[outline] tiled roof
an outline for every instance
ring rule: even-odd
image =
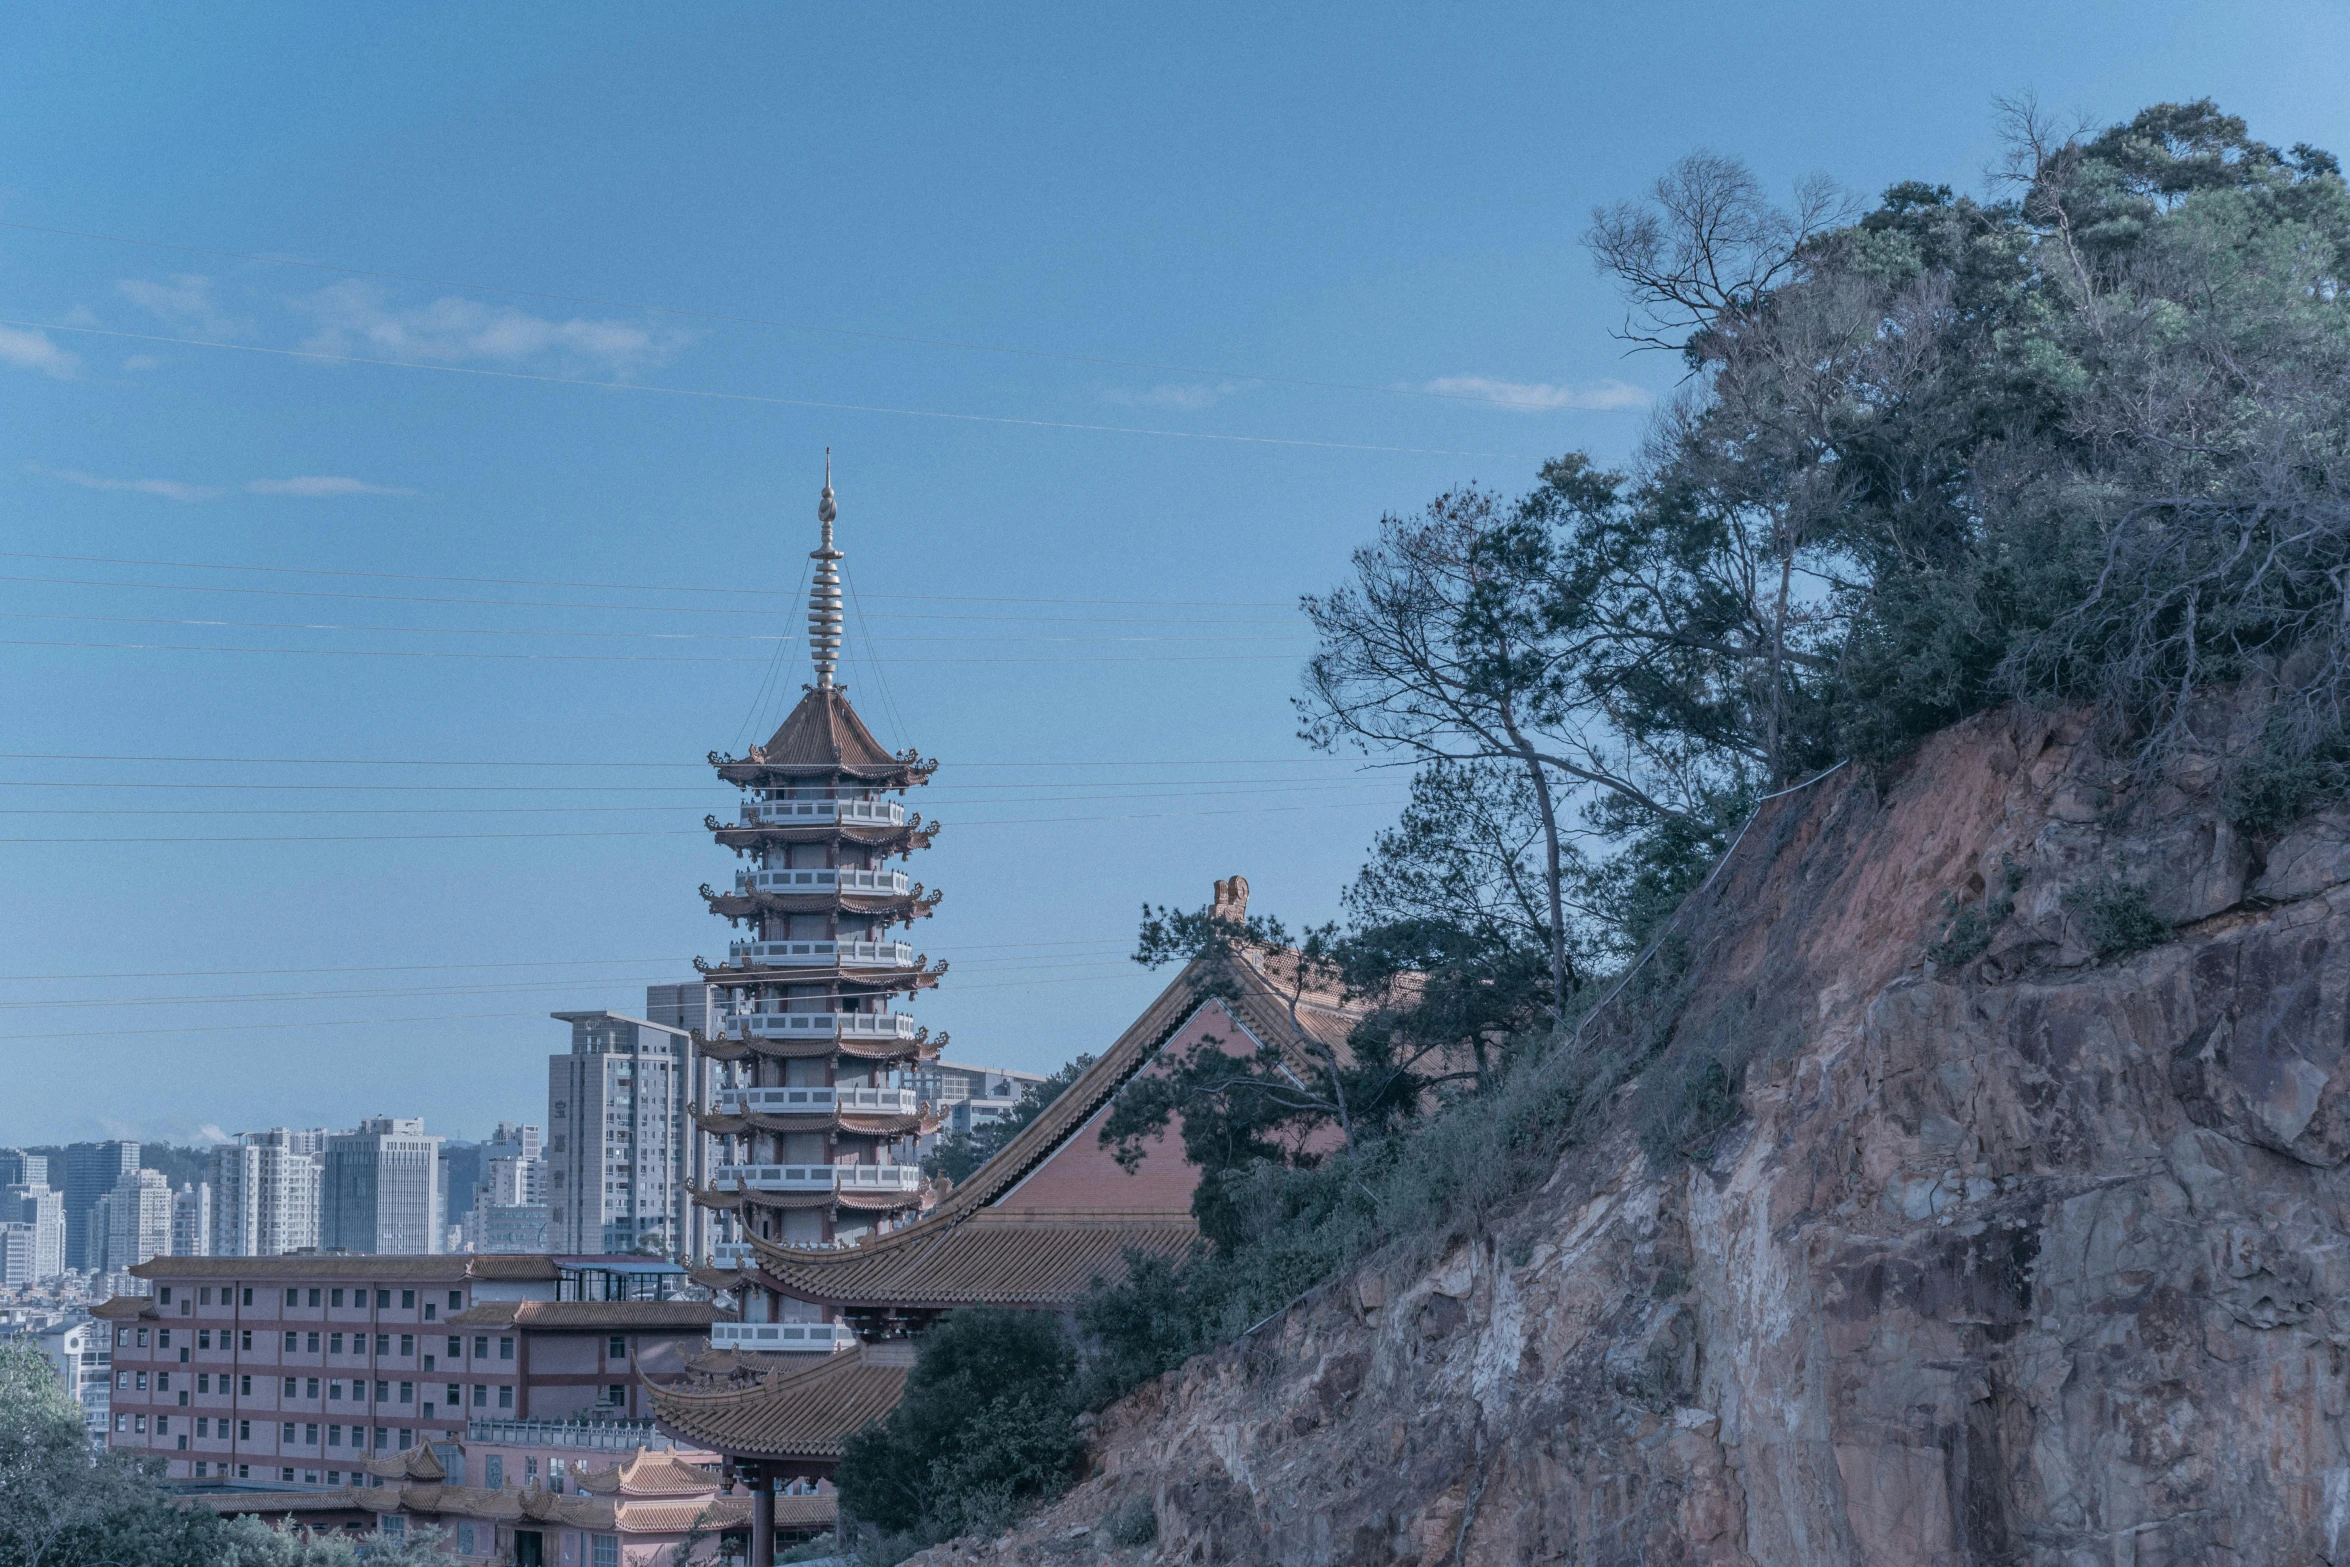
[[[914,1223],[855,1247],[819,1250],[775,1245],[752,1237],[763,1272],[796,1294],[827,1302],[948,1306],[981,1303],[1063,1307],[1084,1295],[1095,1277],[1116,1278],[1127,1243],[1170,1256],[1189,1246],[1193,1231],[1188,1207],[1046,1215],[990,1213],[990,1209],[1080,1131],[1205,1006],[1217,1006],[1244,1031],[1295,1056],[1298,1030],[1337,1048],[1364,1012],[1335,993],[1309,988],[1295,999],[1295,1028],[1290,991],[1295,959],[1276,955],[1190,962],[1115,1043],[1006,1147]]]
[[[923,1237],[923,1244],[897,1247],[870,1246],[826,1254],[821,1269],[767,1257],[763,1269],[786,1286],[830,1299],[880,1305],[945,1308],[964,1305],[1066,1306],[1084,1297],[1096,1277],[1113,1282],[1125,1276],[1124,1253],[1128,1247],[1171,1258],[1181,1256],[1192,1245],[1197,1229],[1188,1212],[1163,1215],[1042,1215],[984,1210],[952,1228]]]
[[[102,1319],[126,1321],[157,1318],[159,1314],[151,1296],[117,1296],[89,1307],[92,1316]]]
[[[387,1479],[407,1479],[437,1482],[446,1479],[446,1471],[429,1446],[417,1446],[406,1451],[367,1459],[361,1465],[366,1472]]]
[[[483,1302],[445,1318],[449,1326],[508,1326],[540,1330],[705,1330],[721,1316],[709,1301],[672,1300],[654,1301],[525,1301]]]
[[[746,1386],[707,1390],[654,1386],[648,1388],[659,1424],[673,1434],[729,1455],[769,1458],[838,1458],[844,1437],[895,1408],[914,1357],[911,1344],[893,1341],[817,1357],[804,1368],[777,1370]]]
[[[350,1487],[339,1487],[325,1490],[267,1491],[246,1490],[198,1493],[190,1499],[196,1504],[210,1507],[216,1512],[229,1515],[252,1514],[268,1518],[294,1513],[356,1510],[359,1505]]]
[[[639,1448],[632,1457],[612,1467],[581,1474],[578,1481],[582,1489],[601,1494],[617,1494],[624,1499],[647,1498],[667,1498],[711,1492],[720,1483],[716,1471],[685,1462],[670,1452]]]
[[[772,768],[812,771],[841,770],[904,772],[908,765],[882,747],[848,702],[840,687],[810,688],[763,747],[755,748],[747,760]]]
[[[156,1257],[127,1270],[144,1279],[267,1279],[347,1278],[396,1283],[461,1283],[469,1278],[552,1282],[559,1276],[552,1257],[533,1255],[476,1256],[465,1254],[425,1255],[356,1255],[331,1253],[293,1254],[264,1257]]]

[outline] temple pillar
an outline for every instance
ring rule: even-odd
[[[747,1567],[774,1567],[775,1551],[775,1500],[774,1483],[763,1465],[746,1465],[751,1478],[751,1512]]]

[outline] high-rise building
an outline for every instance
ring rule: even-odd
[[[709,1034],[708,1020],[713,988],[705,979],[689,982],[647,986],[645,1016],[651,1021],[670,1027]]]
[[[103,1203],[106,1220],[100,1272],[119,1273],[157,1256],[171,1255],[173,1195],[165,1175],[153,1169],[134,1168],[123,1175]]]
[[[702,889],[713,911],[744,931],[719,966],[696,961],[721,998],[696,1048],[732,1068],[700,1123],[728,1143],[728,1155],[711,1171],[710,1198],[731,1205],[741,1234],[781,1245],[827,1247],[901,1227],[930,1200],[919,1167],[918,1141],[939,1125],[911,1076],[945,1044],[889,1003],[936,984],[940,971],[891,931],[929,915],[940,897],[889,864],[929,845],[936,830],[895,797],[927,782],[937,766],[911,750],[893,753],[876,739],[835,680],[843,624],[830,471],[817,510],[822,530],[808,612],[815,682],[769,740],[742,758],[713,757],[719,778],[745,791],[738,821],[712,824],[718,842],[746,860],[726,894]],[[744,1321],[776,1321],[801,1316],[801,1303],[747,1282]]]
[[[693,1063],[687,1032],[609,1011],[553,1013],[572,1028],[570,1051],[550,1058],[546,1188],[553,1246],[562,1253],[650,1252],[676,1256],[686,1241],[689,1084]]]
[[[65,1228],[63,1195],[38,1180],[15,1182],[0,1188],[0,1220],[27,1225],[31,1233],[31,1278],[36,1280],[56,1277],[65,1271]],[[45,1162],[36,1156],[30,1160],[30,1168],[44,1168]]]
[[[69,1144],[65,1151],[64,1206],[66,1229],[66,1262],[69,1269],[96,1270],[105,1240],[103,1229],[93,1229],[90,1214],[101,1196],[112,1191],[125,1174],[140,1167],[140,1145],[130,1140]]]
[[[0,1285],[19,1287],[31,1285],[35,1280],[37,1242],[35,1228],[32,1224],[19,1221],[0,1221]]]
[[[322,1206],[321,1247],[366,1254],[425,1254],[443,1251],[444,1227],[437,1165],[441,1138],[425,1134],[421,1118],[371,1117],[352,1131],[331,1134],[327,1139]]]
[[[200,1257],[213,1255],[212,1194],[209,1183],[193,1182],[172,1194],[171,1238],[170,1255],[180,1257]]]
[[[213,1150],[212,1239],[216,1256],[271,1256],[319,1246],[326,1129],[245,1132]]]
[[[48,1157],[19,1149],[0,1148],[0,1186],[40,1184],[47,1185],[50,1177]]]

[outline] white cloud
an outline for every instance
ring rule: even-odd
[[[72,376],[79,367],[79,357],[57,346],[43,332],[0,326],[0,364],[41,371],[55,377],[64,378]]]
[[[1240,383],[1225,382],[1216,385],[1198,384],[1163,384],[1144,390],[1117,388],[1106,389],[1101,394],[1105,401],[1125,406],[1145,407],[1186,411],[1197,411],[1211,406],[1240,389]]]
[[[214,298],[212,279],[201,275],[183,274],[164,282],[131,279],[117,281],[116,288],[122,296],[173,329],[190,330],[211,338],[233,338],[249,332],[250,324],[223,310]]]
[[[282,479],[257,479],[248,482],[242,487],[251,494],[320,498],[354,495],[415,495],[412,489],[376,485],[346,476],[296,476]]]
[[[1563,410],[1604,411],[1646,407],[1651,399],[1645,390],[1619,380],[1605,380],[1578,387],[1538,383],[1519,383],[1482,376],[1454,376],[1435,379],[1419,388],[1434,395],[1485,402],[1497,407],[1520,412],[1549,412]]]
[[[127,357],[123,363],[123,370],[131,372],[142,372],[158,368],[163,362],[159,357],[152,355],[138,354]]]
[[[33,470],[62,481],[93,490],[147,494],[186,503],[216,498],[225,492],[220,489],[164,479],[119,479],[96,476],[75,470],[58,470],[35,466]]]
[[[320,325],[304,346],[319,353],[359,352],[447,363],[484,362],[514,364],[541,357],[588,362],[621,375],[668,360],[689,340],[685,333],[657,330],[622,321],[579,318],[556,320],[449,296],[419,307],[399,308],[388,305],[380,288],[358,280],[332,286],[295,302]]]

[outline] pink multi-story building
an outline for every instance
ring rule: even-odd
[[[132,1270],[150,1283],[151,1295],[115,1298],[93,1309],[114,1331],[109,1446],[163,1458],[172,1479],[329,1487],[355,1482],[368,1457],[464,1438],[469,1420],[638,1418],[642,1376],[665,1378],[683,1371],[685,1355],[702,1348],[717,1312],[706,1300],[608,1298],[642,1284],[661,1285],[640,1259],[511,1255],[373,1256],[299,1254],[274,1257],[156,1258]]]

